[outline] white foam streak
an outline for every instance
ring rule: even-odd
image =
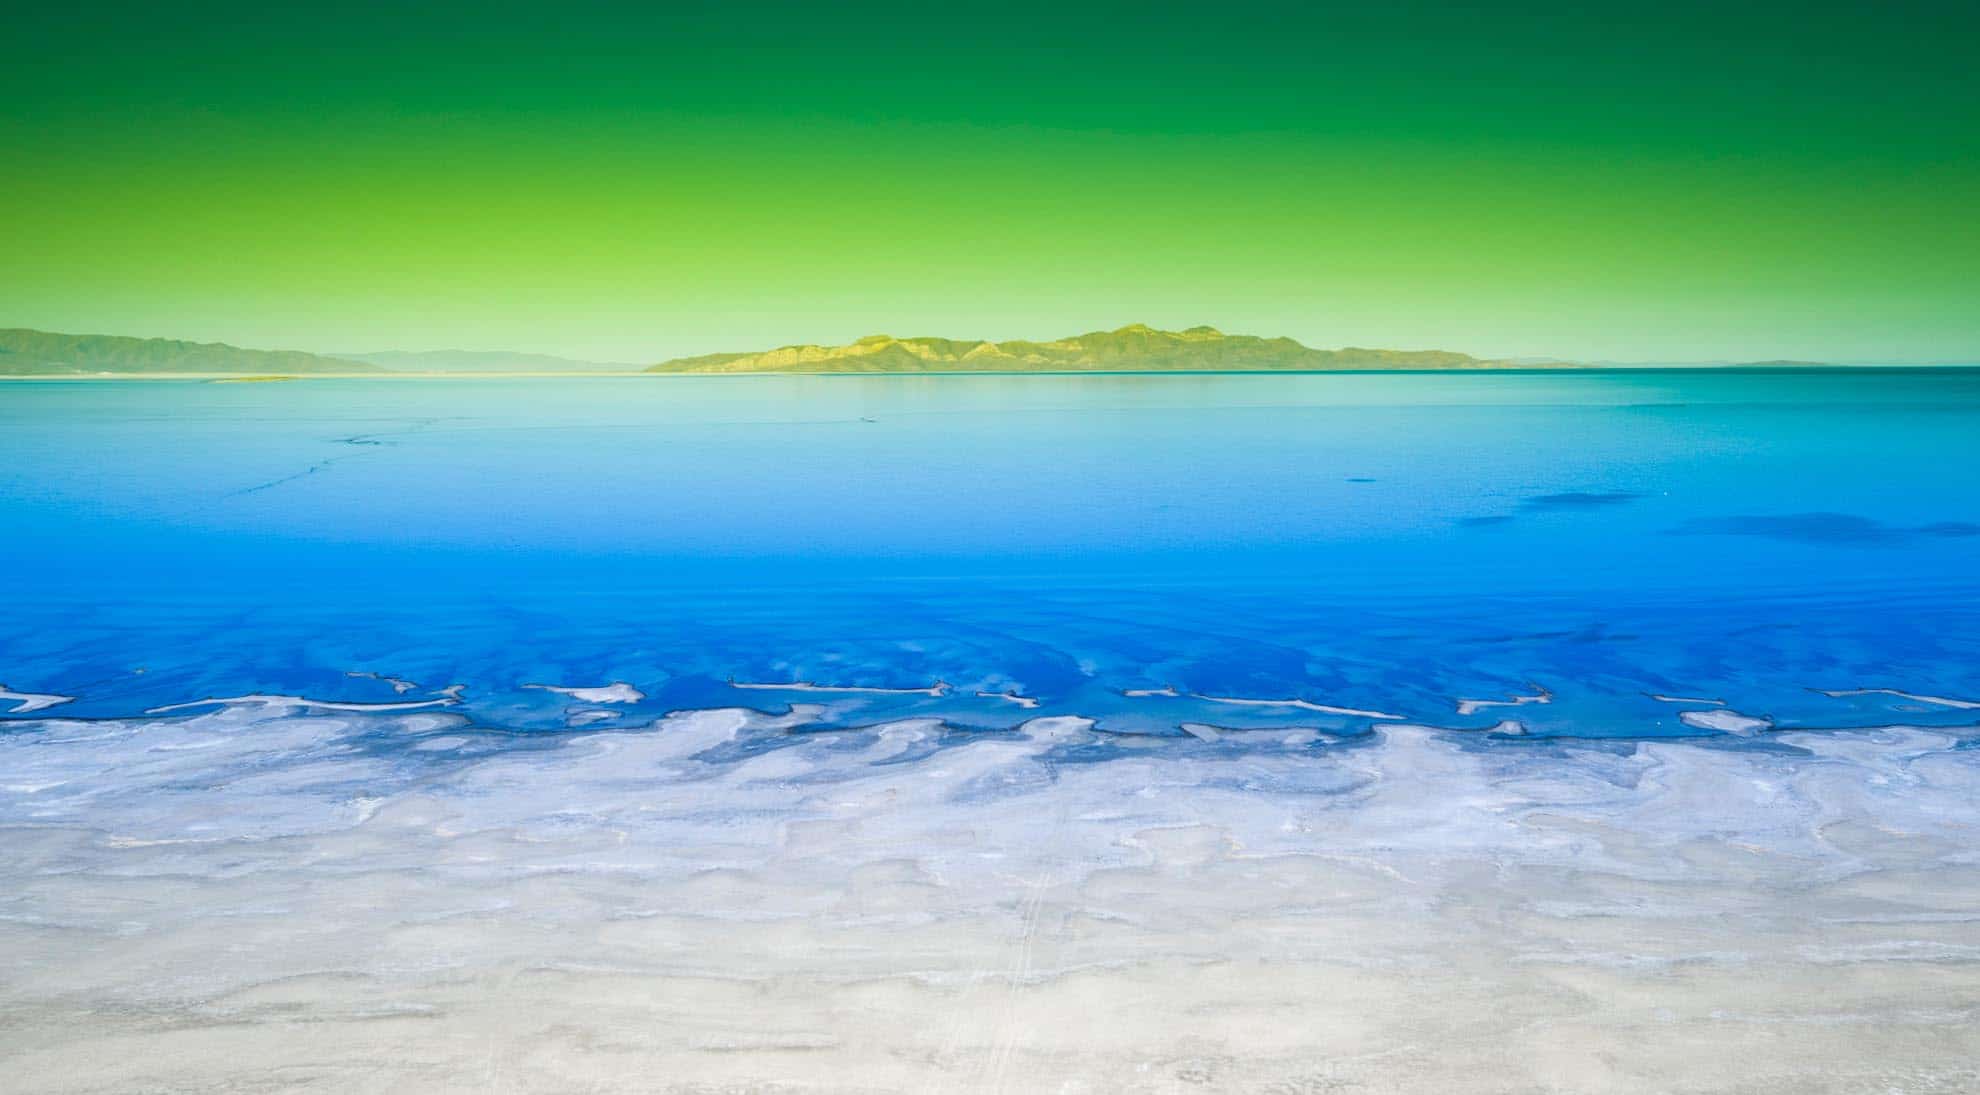
[[[1820,694],[1834,698],[1843,698],[1860,696],[1885,695],[1950,708],[1971,710],[1980,709],[1980,702],[1914,693],[1888,688],[1860,688],[1844,690],[1815,690]]]
[[[616,681],[604,686],[590,687],[573,687],[531,683],[521,686],[527,689],[540,690],[567,696],[584,703],[605,704],[634,704],[645,700],[645,694],[628,683]]]
[[[1265,699],[1215,696],[1191,693],[1191,697],[1206,702],[1239,706],[1298,709],[1325,714],[1381,720],[1402,720],[1405,716],[1371,710],[1350,708],[1324,704],[1297,698],[1281,699]]]
[[[265,694],[251,694],[237,697],[210,698],[151,708],[145,714],[156,715],[219,706],[223,707],[249,705],[287,709],[307,709],[359,713],[380,713],[454,706],[461,701],[451,696],[431,700],[390,703],[361,703],[315,700],[300,696]]]
[[[729,680],[729,687],[744,690],[785,691],[820,693],[891,695],[927,695],[933,697],[940,697],[946,694],[950,687],[946,682],[938,680],[927,688],[891,688],[860,686],[823,685],[807,681],[781,682],[744,682]]]
[[[418,687],[417,683],[407,679],[366,671],[351,671],[346,673],[347,677],[355,679],[366,679],[378,681],[390,685],[395,693],[402,694],[409,692]]]
[[[1547,704],[1552,702],[1553,697],[1550,691],[1535,685],[1535,693],[1526,695],[1513,695],[1503,700],[1465,699],[1459,700],[1456,707],[1457,714],[1467,716],[1489,708],[1508,707],[1517,707],[1533,704]]]
[[[12,692],[5,684],[0,684],[0,701],[16,701],[15,705],[6,713],[15,714],[24,714],[46,709],[73,701],[76,697],[47,693]]]
[[[1774,725],[1771,719],[1745,715],[1726,709],[1680,712],[1678,717],[1683,724],[1696,728],[1714,730],[1737,735],[1749,735],[1771,729]]]

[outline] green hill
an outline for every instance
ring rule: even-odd
[[[199,343],[177,340],[97,335],[70,335],[15,328],[0,330],[0,376],[46,376],[112,374],[145,375],[197,374],[246,375],[289,375],[388,372],[377,365],[297,351],[269,351],[245,349],[221,343]]]
[[[1226,334],[1207,326],[1172,333],[1137,324],[1110,331],[1094,332],[1046,342],[963,340],[872,335],[845,346],[794,345],[757,353],[723,353],[676,359],[649,367],[647,373],[833,373],[1257,371],[1423,370],[1516,368],[1515,363],[1480,359],[1462,353],[1349,348],[1334,350],[1311,349],[1291,339]]]

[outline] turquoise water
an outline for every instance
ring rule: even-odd
[[[453,683],[473,717],[518,730],[563,727],[567,697],[519,686],[631,684],[644,696],[633,712],[835,698],[828,722],[935,713],[959,731],[996,731],[1041,713],[1098,717],[1101,730],[1183,736],[1183,725],[1314,725],[1351,738],[1381,721],[1214,699],[1298,699],[1440,726],[1575,737],[1714,736],[1653,695],[1707,698],[1778,726],[1854,726],[1899,712],[1935,725],[1971,721],[1971,710],[1884,693],[1832,698],[1814,690],[1884,689],[1941,698],[1980,697],[1980,370],[1221,376],[346,380],[287,383],[29,382],[0,386],[0,601],[0,680],[16,691],[73,697],[61,714],[104,718],[209,697],[272,693],[354,703],[424,696]],[[938,695],[740,691],[730,681],[944,691]],[[1545,694],[1551,702],[1459,711],[1461,701]],[[408,693],[355,672],[417,682]]]

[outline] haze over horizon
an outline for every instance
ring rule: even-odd
[[[1962,57],[1980,22],[1970,4],[1777,6],[1746,9],[1412,6],[1339,12],[1253,5],[1152,15],[1135,7],[821,10],[796,5],[427,9],[361,4],[326,12],[209,4],[164,10],[83,4],[16,14],[0,132],[18,162],[0,201],[0,325],[319,352],[499,350],[625,363],[891,334],[1029,340],[1138,323],[1288,336],[1314,347],[1442,348],[1487,357],[1671,362],[1778,359],[1900,363],[1980,360],[1980,91]]]

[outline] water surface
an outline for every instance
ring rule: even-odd
[[[1906,700],[1881,693],[1838,700],[1809,691],[1878,688],[1952,697],[1980,695],[1973,622],[1980,585],[1980,370],[1890,370],[1249,376],[694,378],[13,383],[0,390],[0,597],[0,682],[77,698],[66,714],[120,714],[201,697],[265,692],[357,701],[395,695],[362,671],[447,686],[492,712],[523,683],[634,683],[662,707],[790,698],[736,695],[726,681],[797,681],[898,689],[953,685],[944,703],[894,702],[988,724],[1030,713],[1082,714],[1152,731],[1213,715],[1186,694],[1294,698],[1466,726],[1514,715],[1528,732],[1630,736],[1672,731],[1673,713],[1648,694],[1709,697],[1790,724],[1842,724]],[[1555,702],[1457,719],[1459,701],[1536,692]],[[976,703],[975,691],[1018,691],[1039,707]],[[1123,697],[1173,686],[1183,697]]]

